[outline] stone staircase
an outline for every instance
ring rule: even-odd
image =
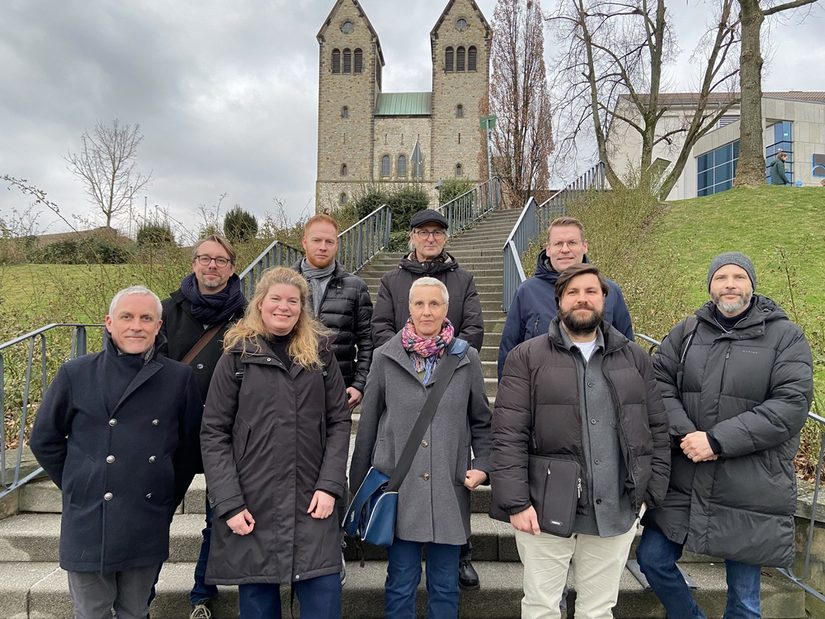
[[[57,565],[61,502],[59,490],[45,478],[24,486],[16,496],[18,515],[0,521],[0,619],[69,619],[72,614],[65,573]],[[462,594],[461,616],[467,618],[506,619],[519,618],[522,574],[511,526],[489,519],[490,488],[483,488],[472,494],[474,563],[481,577],[481,590]],[[505,316],[501,311],[502,246],[519,213],[515,211],[494,212],[465,233],[450,241],[448,248],[462,267],[474,273],[485,316],[485,335],[482,358],[488,393],[492,403],[495,397],[497,351]],[[172,524],[170,558],[162,570],[151,612],[152,619],[184,619],[189,616],[188,594],[199,548],[205,497],[205,482],[201,475],[194,482]],[[348,548],[348,578],[344,593],[344,617],[358,619],[383,617],[383,590],[386,571],[386,553],[382,548],[364,547],[365,567],[360,568],[355,547]],[[720,617],[725,605],[724,566],[710,557],[686,554],[681,565],[699,587],[695,595],[709,617]],[[805,596],[774,570],[765,570],[762,589],[763,618],[805,618]],[[664,618],[664,611],[651,591],[646,591],[626,569],[614,617],[627,619]],[[397,266],[401,254],[380,254],[361,274],[374,296],[381,274]],[[237,618],[237,590],[233,587],[221,587],[221,594],[212,607],[215,619]],[[419,616],[426,616],[426,595],[419,595]]]

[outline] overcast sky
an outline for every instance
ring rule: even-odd
[[[24,178],[46,191],[68,217],[91,213],[81,184],[67,170],[62,155],[79,147],[81,134],[98,122],[139,123],[145,137],[138,154],[141,171],[152,172],[153,180],[134,206],[142,216],[144,202],[151,210],[157,205],[196,232],[202,206],[209,208],[226,192],[222,213],[236,203],[260,217],[275,211],[274,198],[282,200],[292,220],[314,209],[316,146],[318,47],[315,37],[334,0],[128,0],[5,0],[0,25],[0,172]],[[429,33],[447,0],[360,0],[380,38],[385,58],[384,91],[424,91],[430,89]],[[820,3],[803,17],[776,19],[770,34],[773,57],[765,75],[764,90],[825,90],[825,12]],[[709,4],[694,0],[678,0],[669,4],[683,54],[671,76],[671,89],[689,89],[695,77],[689,57],[703,25]],[[0,185],[0,217],[10,218],[12,208],[29,209],[29,199]],[[45,210],[38,220],[40,231],[61,231],[67,227]],[[495,0],[477,0],[491,23]]]

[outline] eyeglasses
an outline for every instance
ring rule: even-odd
[[[230,259],[223,257],[212,257],[204,254],[194,256],[194,260],[198,262],[202,266],[209,266],[213,260],[218,267],[225,267],[232,262]]]
[[[446,231],[442,230],[426,230],[417,229],[415,232],[416,236],[421,239],[425,239],[430,236],[433,236],[434,239],[440,239],[446,237]]]

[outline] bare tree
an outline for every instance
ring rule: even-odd
[[[694,146],[738,100],[733,92],[738,71],[732,60],[738,40],[737,25],[731,13],[734,0],[722,0],[717,18],[694,55],[702,70],[697,93],[687,102],[664,93],[663,70],[672,57],[674,47],[664,0],[561,0],[558,10],[548,18],[566,44],[560,52],[554,82],[560,95],[556,101],[557,124],[568,128],[560,143],[561,158],[576,152],[576,142],[584,135],[593,135],[608,180],[613,187],[625,187],[617,162],[612,161],[609,145],[611,132],[622,126],[641,142],[638,183],[664,199],[678,180]],[[689,103],[679,122],[662,122],[668,111],[684,103]],[[668,152],[671,164],[664,170],[653,164],[657,152]]]
[[[759,0],[739,0],[742,41],[740,56],[741,109],[739,157],[735,182],[735,186],[756,186],[765,183],[765,164],[762,134],[762,73],[763,59],[761,51],[761,30],[765,18],[781,12],[812,4],[818,0],[796,0],[764,7]]]
[[[113,217],[128,208],[135,195],[150,181],[151,173],[144,175],[137,170],[137,149],[143,139],[139,125],[121,124],[116,118],[110,127],[97,122],[92,135],[85,131],[81,137],[82,146],[78,153],[69,152],[64,158],[68,164],[68,169],[82,181],[90,201],[105,216],[105,225],[110,228]]]
[[[521,204],[537,189],[547,189],[549,180],[549,157],[553,150],[551,111],[544,59],[544,39],[542,13],[538,0],[498,0],[494,14],[494,31],[491,55],[493,70],[490,87],[492,111],[497,115],[497,123],[492,135],[495,154],[495,172],[501,179],[507,191]]]

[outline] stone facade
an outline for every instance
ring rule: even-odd
[[[384,59],[378,36],[358,0],[337,0],[317,36],[319,44],[319,86],[316,212],[332,209],[363,193],[368,186],[378,183],[402,184],[419,181],[434,199],[437,180],[460,176],[476,183],[486,179],[486,137],[479,127],[479,117],[487,113],[489,85],[489,56],[492,30],[474,0],[450,0],[430,33],[432,72],[432,93],[383,93],[381,81]],[[413,151],[417,143],[423,160],[420,177],[414,177]],[[450,59],[453,67],[445,66]],[[391,98],[395,105],[387,105]]]

